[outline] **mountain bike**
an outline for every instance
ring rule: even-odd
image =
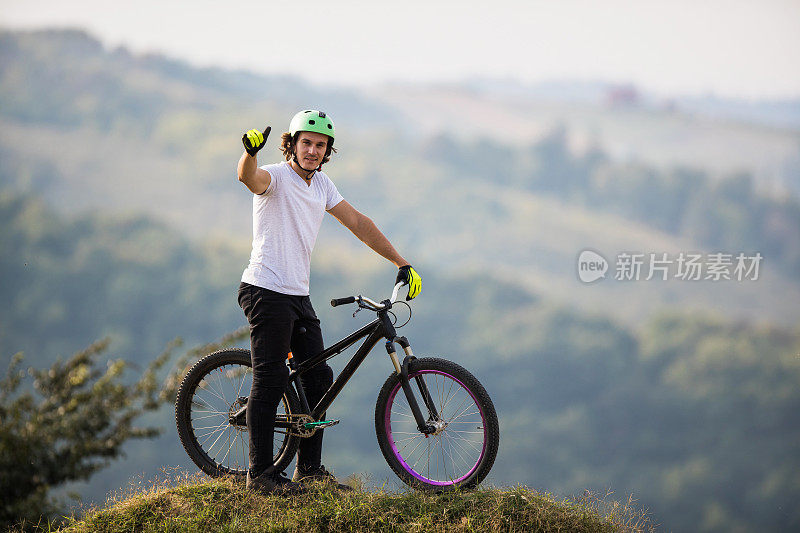
[[[472,374],[458,364],[439,358],[415,358],[408,339],[398,335],[389,315],[402,283],[398,283],[389,299],[377,302],[367,297],[355,296],[330,300],[333,307],[356,302],[359,310],[368,310],[377,313],[374,320],[313,357],[299,364],[288,353],[289,381],[276,415],[273,450],[275,467],[280,471],[289,465],[298,449],[299,439],[308,437],[323,428],[337,424],[339,420],[322,420],[323,415],[376,344],[383,339],[393,370],[378,394],[374,415],[377,440],[384,458],[401,480],[417,489],[442,491],[474,487],[484,479],[492,467],[498,449],[499,427],[494,406],[486,390]],[[243,477],[247,474],[249,449],[246,420],[247,401],[252,381],[251,358],[248,350],[234,348],[217,351],[202,358],[187,373],[180,386],[176,401],[176,423],[181,442],[193,462],[210,476],[229,475]],[[309,406],[300,378],[308,370],[338,355],[361,339],[365,339],[340,374],[315,406]],[[405,356],[400,362],[395,345],[402,347]]]

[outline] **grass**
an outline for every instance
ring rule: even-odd
[[[630,500],[624,504],[587,494],[577,499],[559,499],[521,487],[435,494],[412,491],[394,492],[384,490],[368,491],[361,489],[345,493],[318,485],[306,494],[292,497],[264,496],[246,491],[242,483],[229,479],[211,479],[194,474],[176,483],[162,482],[146,488],[139,487],[111,497],[104,508],[90,509],[82,519],[71,518],[62,531],[73,533],[131,531],[143,532],[218,531],[222,532],[391,531],[414,532],[463,531],[587,532],[654,531],[645,513],[635,510]]]

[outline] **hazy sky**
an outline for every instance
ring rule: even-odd
[[[578,0],[457,2],[443,1],[360,2],[351,0],[240,1],[101,0],[0,0],[0,26],[9,27],[69,26],[86,28],[110,46],[122,44],[136,51],[158,51],[202,65],[249,68],[257,72],[298,74],[316,83],[359,84],[392,81],[458,80],[471,76],[510,77],[525,82],[559,79],[630,81],[661,94],[713,92],[718,95],[751,98],[800,97],[800,0],[656,1]]]

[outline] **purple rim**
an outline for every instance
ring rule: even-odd
[[[393,454],[399,461],[405,470],[418,480],[424,483],[436,486],[447,486],[454,485],[466,479],[473,474],[481,463],[486,451],[486,441],[485,434],[487,425],[486,424],[483,411],[477,399],[469,388],[465,386],[462,382],[453,376],[445,372],[434,370],[429,371],[420,371],[409,375],[409,380],[413,377],[426,373],[443,375],[450,378],[458,383],[470,396],[479,410],[484,431],[484,435],[483,444],[480,455],[474,466],[464,475],[457,479],[445,482],[437,481],[426,478],[417,472],[410,466],[404,460],[396,446],[392,435],[391,426],[391,408],[397,393],[401,386],[399,381],[391,392],[387,403],[385,415],[385,428]]]

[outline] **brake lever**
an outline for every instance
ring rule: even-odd
[[[353,312],[352,317],[355,318],[356,316],[364,307],[363,301],[361,295],[360,295],[355,298],[355,302],[357,305],[357,309]]]

